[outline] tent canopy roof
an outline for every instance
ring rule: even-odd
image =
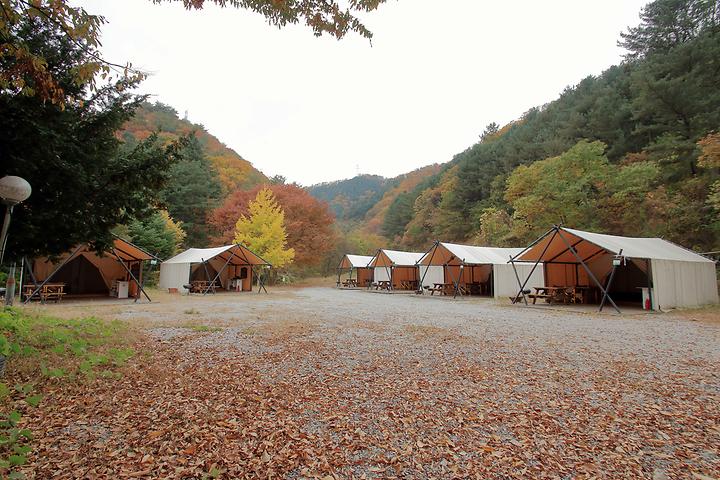
[[[165,261],[164,263],[172,264],[195,263],[201,263],[217,257],[224,261],[228,261],[232,265],[270,265],[269,263],[241,244],[234,244],[219,247],[207,248],[191,248]]]
[[[364,268],[368,267],[368,264],[373,260],[373,256],[354,255],[350,254],[346,254],[342,259],[338,268],[346,269],[355,268]]]
[[[630,258],[643,259],[650,259],[692,262],[713,262],[710,259],[660,238],[638,238],[617,236],[583,231],[561,227],[551,230],[538,241],[516,256],[515,260],[525,261],[560,262],[578,263],[576,258],[568,248],[563,238],[576,249],[579,256],[585,261],[590,258],[606,253],[618,256],[622,250],[622,256]],[[547,245],[547,250],[543,253]]]
[[[442,242],[438,242],[435,247],[425,254],[419,263],[423,265],[442,265],[448,262],[451,256],[467,265],[505,264],[509,262],[511,256],[513,257],[522,252],[523,248],[511,248],[485,247],[464,245]],[[441,249],[445,250],[444,255],[439,255],[433,251],[436,249]]]
[[[416,266],[417,262],[423,257],[424,253],[420,252],[409,252],[380,249],[376,255],[372,259],[368,266],[374,267],[381,266],[391,266],[412,267]]]
[[[114,239],[113,245],[118,257],[125,261],[140,261],[156,259],[158,258],[139,247],[129,242],[118,237]]]

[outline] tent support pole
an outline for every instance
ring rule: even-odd
[[[577,253],[574,248],[571,247],[568,241],[562,234],[558,229],[558,234],[563,241],[570,250],[570,251],[582,266],[588,275],[602,291],[604,295],[618,313],[621,314],[620,310],[605,289],[592,272],[589,268],[583,261]]]
[[[258,276],[258,280],[259,286],[258,293],[260,293],[262,289],[263,290],[264,290],[267,295],[268,293],[265,287],[264,282],[263,276],[260,273]]]
[[[554,226],[544,234],[539,237],[529,245],[522,250],[521,252],[516,255],[512,257],[514,259],[519,257],[535,245],[552,232],[556,232],[556,230],[557,226]]]
[[[209,271],[207,267],[207,260],[201,258],[205,273],[206,273],[206,277],[209,282],[210,280],[210,276]],[[206,291],[202,293],[204,296],[207,292],[207,288]]]
[[[463,260],[461,264],[457,281],[454,286],[454,291],[453,298],[454,300],[457,296],[459,292],[459,283],[463,276],[464,267],[465,265]]]
[[[546,245],[541,254],[538,258],[530,272],[522,285],[521,284],[520,290],[513,301],[513,304],[518,302],[521,294],[524,295],[524,290],[529,280],[534,272],[540,261],[546,252],[555,236],[558,234],[558,227],[555,225],[553,235]],[[517,255],[511,259],[511,263],[515,264],[513,260],[519,256]],[[542,240],[543,236],[539,239],[532,244],[535,244]],[[544,235],[546,236],[549,235],[550,231]]]
[[[114,247],[112,249],[112,253],[115,255],[119,262],[138,286],[140,290],[145,296],[149,302],[153,302],[152,301],[140,282],[120,257]]]
[[[432,253],[429,260],[427,265],[424,265],[426,269],[421,278],[418,287],[417,293],[423,294],[424,292],[423,286],[424,280],[426,276],[430,266],[432,265],[432,261],[439,245],[439,240],[436,240],[432,247],[424,254],[422,258],[429,253],[432,249]]]
[[[140,286],[141,288],[144,287],[145,277],[143,273],[144,268],[144,264],[141,260],[140,263],[140,278],[142,282]],[[135,303],[137,303],[137,302],[140,297],[140,295],[138,295],[135,299]],[[152,263],[151,266],[148,272],[148,275],[152,268]]]
[[[202,295],[206,295],[211,288],[215,283],[215,281],[219,278],[221,274],[227,267],[229,263],[235,255],[234,256],[234,252],[231,251],[227,261],[225,263],[221,269],[208,285]],[[206,271],[207,273],[207,269],[206,267]]]
[[[27,270],[29,275],[33,282],[33,285],[37,285],[37,281],[32,270],[31,264],[30,263],[26,257],[27,256],[23,256],[23,268]],[[22,282],[20,288],[20,293],[21,299],[22,301],[23,284],[22,286]]]
[[[512,255],[510,255],[510,262],[513,268],[516,279],[520,288],[520,293],[522,293],[522,295],[524,302],[527,307],[528,303],[519,275],[512,257]],[[517,297],[513,301],[514,304],[517,300]]]
[[[650,309],[653,310],[654,301],[653,300],[654,292],[652,286],[651,260],[647,259],[646,262],[646,271],[648,286],[649,291],[648,291],[650,302]]]
[[[613,261],[613,266],[608,282],[606,286],[606,290],[605,294],[604,294],[600,304],[599,311],[602,312],[606,299],[608,296],[609,288],[610,290],[616,271],[617,267]],[[618,256],[622,256],[622,249],[618,252]]]
[[[63,261],[43,282],[34,290],[30,296],[26,298],[24,304],[26,304],[50,281],[54,275],[72,259],[73,259],[80,249],[84,247],[85,244],[81,244],[74,250],[72,254]]]
[[[450,270],[450,275],[451,283],[454,285],[456,285],[455,278],[451,271]],[[447,263],[443,265],[446,268],[448,264]],[[450,259],[452,260],[454,257]],[[454,296],[453,298],[455,298]]]

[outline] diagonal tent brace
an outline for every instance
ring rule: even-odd
[[[84,246],[84,244],[81,244],[73,251],[71,255],[66,258],[37,288],[27,297],[24,303],[25,304],[29,303],[30,300],[41,291],[44,286],[56,275],[58,271],[77,255],[77,254]]]
[[[600,304],[599,311],[602,312],[605,302],[609,297],[609,291],[611,287],[616,271],[618,265],[616,263],[614,258],[613,260],[613,267],[606,286],[606,291],[602,299]],[[621,248],[618,254],[618,257],[621,257],[623,251]]]
[[[576,259],[583,267],[587,274],[600,289],[603,293],[604,297],[602,298],[607,299],[618,313],[621,314],[620,310],[601,283],[597,279],[590,269],[578,254],[576,250],[571,246],[569,241],[565,238],[558,227],[556,227],[558,236],[562,239],[565,244]],[[602,311],[602,304],[600,309]]]
[[[520,292],[522,295],[525,304],[527,307],[528,303],[527,298],[517,270],[511,254],[509,262],[511,263],[517,281],[520,288]],[[513,304],[517,302],[518,300],[516,296],[514,300],[513,298]]]
[[[524,295],[524,291],[527,284],[538,265],[543,257],[547,251],[550,245],[558,232],[558,228],[559,227],[555,226],[545,234],[539,238],[519,254],[510,259],[514,269],[515,268],[514,259],[517,258],[529,249],[534,245],[538,243],[552,232],[552,236],[545,246],[541,254],[538,258],[530,272],[522,284],[512,303],[516,303],[519,301],[520,295]],[[525,303],[527,304],[527,300]],[[519,277],[518,282],[519,284]]]
[[[464,259],[462,259],[460,264],[458,277],[456,282],[454,282],[454,286],[453,299],[455,299],[460,292],[459,291],[459,286],[460,282],[463,277],[464,268],[465,266]]]
[[[425,278],[428,272],[431,265],[439,244],[439,240],[436,240],[433,245],[425,254],[421,259],[425,257],[432,249],[432,253],[429,260],[427,265],[425,265],[425,269],[419,283],[417,293],[424,294],[424,290],[423,287]]]
[[[266,295],[268,292],[265,286],[264,275],[260,272],[257,277],[258,279],[258,283],[259,287],[257,293],[261,293],[261,291],[265,291]]]
[[[203,296],[205,296],[219,278],[221,274],[225,271],[228,265],[235,255],[233,251],[230,251],[230,255],[224,265],[208,285],[203,292]],[[206,273],[208,273],[207,266],[206,268]],[[209,277],[208,275],[208,279],[210,279]]]
[[[207,262],[209,261],[203,258],[202,261],[202,262],[206,276],[209,282],[210,280],[210,276],[209,271],[207,267]],[[207,291],[207,289],[204,293],[203,291],[203,294],[204,296]]]
[[[150,303],[152,301],[148,295],[140,281],[139,281],[121,258],[113,246],[112,252],[116,257],[119,262],[130,276],[136,283],[141,291]]]

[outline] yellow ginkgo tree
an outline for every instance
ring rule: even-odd
[[[256,198],[249,203],[249,218],[242,214],[235,226],[235,243],[241,243],[270,263],[276,268],[282,267],[291,263],[295,254],[294,249],[286,248],[287,236],[284,224],[284,211],[277,203],[271,189],[263,188],[258,193]]]

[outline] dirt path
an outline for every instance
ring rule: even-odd
[[[162,296],[153,304],[66,306],[54,310],[71,316],[81,312],[122,319],[145,329],[146,339],[122,379],[77,386],[59,403],[51,393],[35,419],[37,444],[26,473],[32,478],[197,478],[217,473],[220,478],[688,478],[720,478],[720,324],[692,321],[672,315],[601,316],[496,305],[488,300],[445,299],[309,288],[300,290],[272,291],[270,295],[221,295],[203,298]]]

